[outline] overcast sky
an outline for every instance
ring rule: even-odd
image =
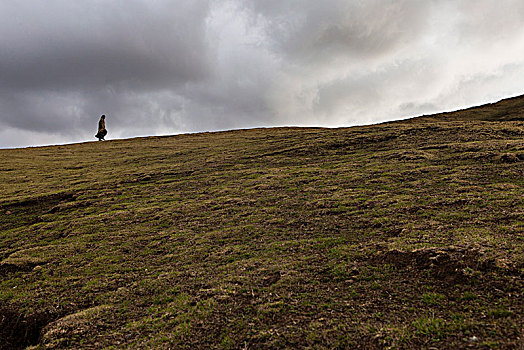
[[[0,0],[0,147],[25,146],[94,140],[99,115],[107,114],[108,139],[127,137],[267,126],[347,126],[377,122],[460,108],[524,94],[524,0],[138,0],[26,0],[22,1]]]

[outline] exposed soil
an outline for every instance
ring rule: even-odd
[[[23,349],[29,346],[38,344],[41,337],[41,331],[48,323],[57,316],[44,313],[32,314],[28,316],[21,312],[4,306],[0,305],[0,349],[10,350]]]

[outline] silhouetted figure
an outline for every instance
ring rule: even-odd
[[[107,135],[107,131],[105,127],[105,115],[102,115],[99,121],[98,126],[98,133],[94,136],[100,141],[105,141],[104,137]]]

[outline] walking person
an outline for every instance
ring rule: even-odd
[[[100,141],[105,141],[104,137],[107,135],[107,131],[105,125],[105,115],[102,115],[99,121],[98,126],[98,133],[94,136]]]

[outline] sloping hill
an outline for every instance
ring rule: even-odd
[[[440,122],[438,121],[454,121],[452,120],[468,121],[524,121],[524,95],[516,97],[505,99],[498,102],[448,113],[444,113],[426,116],[410,119],[410,121],[417,122],[424,120]]]
[[[0,150],[0,348],[147,348],[388,348],[490,348],[515,349],[523,346],[524,128],[521,98],[459,112],[379,125],[339,129],[301,128],[260,129],[111,141],[26,149]]]

